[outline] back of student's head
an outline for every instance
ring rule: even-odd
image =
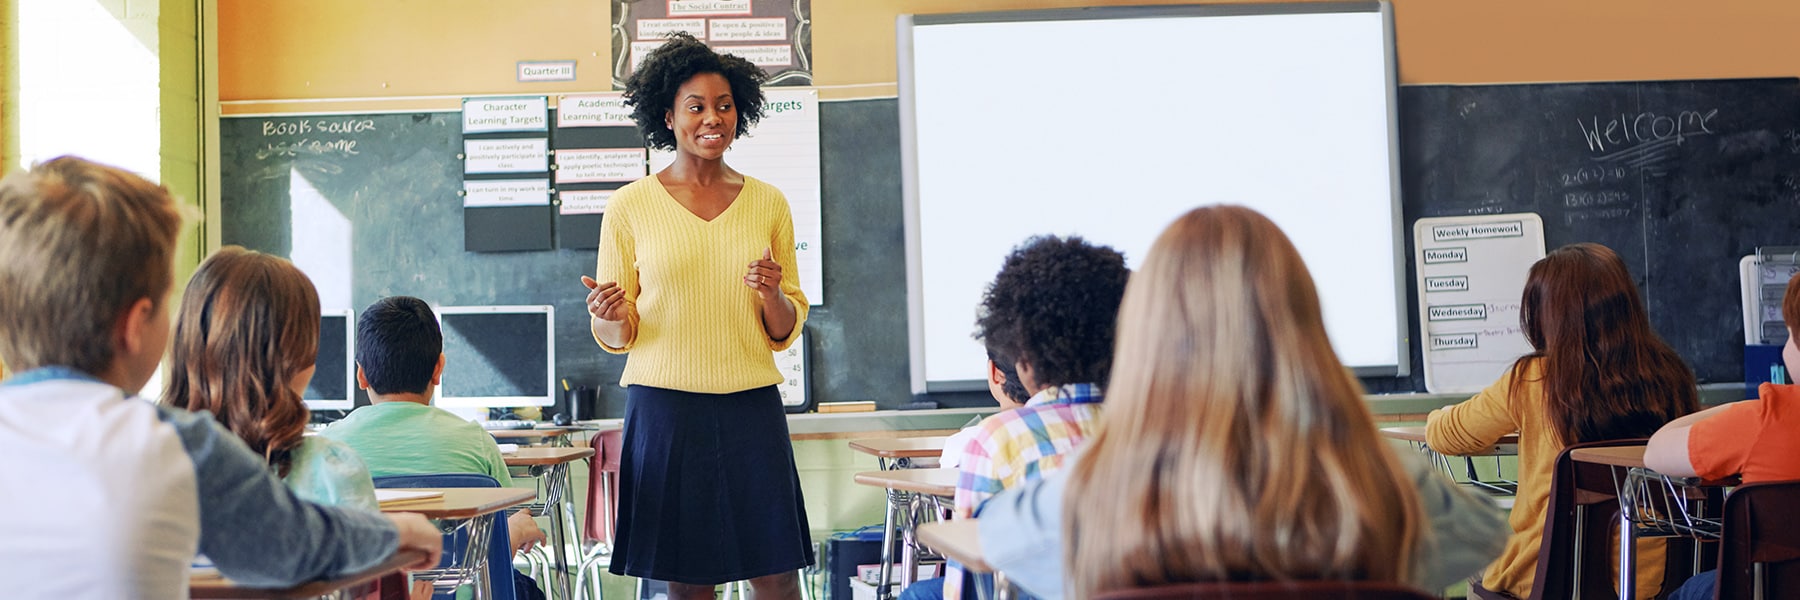
[[[1562,444],[1648,436],[1670,420],[1699,409],[1695,379],[1687,365],[1653,330],[1639,292],[1620,256],[1600,244],[1582,243],[1559,247],[1531,266],[1521,304],[1521,327],[1535,351],[1518,360],[1518,367],[1541,361],[1549,421]],[[1514,388],[1539,383],[1516,377]]]
[[[1378,435],[1357,381],[1336,357],[1325,329],[1318,295],[1308,270],[1286,235],[1261,213],[1239,206],[1208,206],[1183,214],[1158,237],[1125,293],[1104,422],[1072,469],[1063,519],[1075,598],[1131,587],[1189,582],[1260,580],[1347,580],[1408,581],[1423,514],[1416,491]]]
[[[356,360],[374,394],[423,393],[428,389],[443,347],[443,338],[434,313],[427,303],[417,298],[406,296],[392,296],[377,301],[365,309],[359,318],[356,342]]]
[[[162,400],[169,405],[194,411],[206,410],[284,475],[294,449],[301,443],[309,414],[299,391],[293,387],[299,376],[315,365],[321,319],[319,297],[310,279],[288,260],[228,245],[203,262],[187,285],[178,315],[170,359],[173,366]]]
[[[45,366],[67,366],[93,374],[107,373],[115,358],[113,327],[126,310],[138,300],[148,298],[159,311],[172,283],[172,257],[182,218],[167,189],[126,171],[67,155],[35,165],[29,171],[12,174],[0,182],[0,318],[0,359],[13,373]]]
[[[1079,237],[1038,236],[1029,239],[1013,250],[983,296],[975,336],[992,349],[1030,367],[1034,384],[1044,387],[1076,383],[1105,383],[1113,363],[1112,348],[1118,309],[1129,274],[1123,254],[1111,248],[1091,244]]]
[[[1018,375],[1015,360],[990,346],[987,349],[988,359],[1006,380],[1001,386],[1001,394],[1014,403],[1019,404],[1025,403],[1030,397]]]

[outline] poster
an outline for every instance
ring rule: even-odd
[[[721,52],[738,55],[763,68],[769,76],[766,86],[811,86],[812,80],[810,0],[646,0],[632,2],[613,0],[611,32],[613,56],[612,72],[615,89],[624,89],[624,83],[640,64],[643,57],[675,32],[686,32]]]

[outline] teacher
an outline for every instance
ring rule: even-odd
[[[627,389],[613,573],[668,582],[673,599],[713,598],[714,585],[748,579],[758,599],[800,598],[797,571],[814,561],[808,524],[777,382],[783,381],[772,355],[792,344],[809,308],[796,274],[793,225],[787,200],[776,187],[733,170],[723,159],[730,145],[763,116],[765,72],[741,57],[719,54],[689,35],[679,33],[645,57],[624,90],[624,101],[650,147],[675,151],[674,163],[613,193],[602,224],[595,278],[582,277],[593,335],[604,351],[629,354],[620,384]]]

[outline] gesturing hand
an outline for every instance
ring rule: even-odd
[[[616,282],[599,283],[594,279],[584,275],[580,281],[591,291],[587,294],[585,308],[591,317],[605,321],[619,322],[627,319],[628,307],[624,291]]]
[[[766,248],[761,259],[749,262],[748,271],[744,279],[746,285],[760,294],[766,299],[779,295],[781,282],[783,277],[781,265],[773,260],[770,249]]]

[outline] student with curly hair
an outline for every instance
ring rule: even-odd
[[[1022,407],[998,413],[983,420],[963,446],[954,501],[958,518],[972,516],[986,499],[1002,491],[1037,479],[1060,468],[1065,460],[1100,424],[1102,384],[1108,379],[1112,365],[1115,324],[1129,274],[1124,256],[1112,248],[1094,245],[1078,237],[1039,236],[1027,240],[1012,251],[982,298],[975,337],[984,341],[992,355],[1012,357],[1018,382],[1030,396]],[[923,600],[939,596],[954,599],[968,596],[960,567],[951,566],[942,584],[928,579],[908,587],[902,595],[907,600]]]
[[[625,100],[650,146],[676,153],[669,167],[615,191],[603,222],[595,278],[583,277],[594,338],[605,352],[629,354],[620,384],[627,389],[616,539],[611,572],[669,582],[672,598],[712,598],[714,585],[748,578],[758,598],[799,598],[797,570],[814,562],[809,530],[785,418],[776,384],[783,380],[771,353],[791,346],[809,309],[797,276],[793,227],[787,200],[777,188],[732,169],[723,158],[729,146],[763,116],[762,70],[740,57],[718,54],[689,35],[678,34],[649,54],[626,85]]]

